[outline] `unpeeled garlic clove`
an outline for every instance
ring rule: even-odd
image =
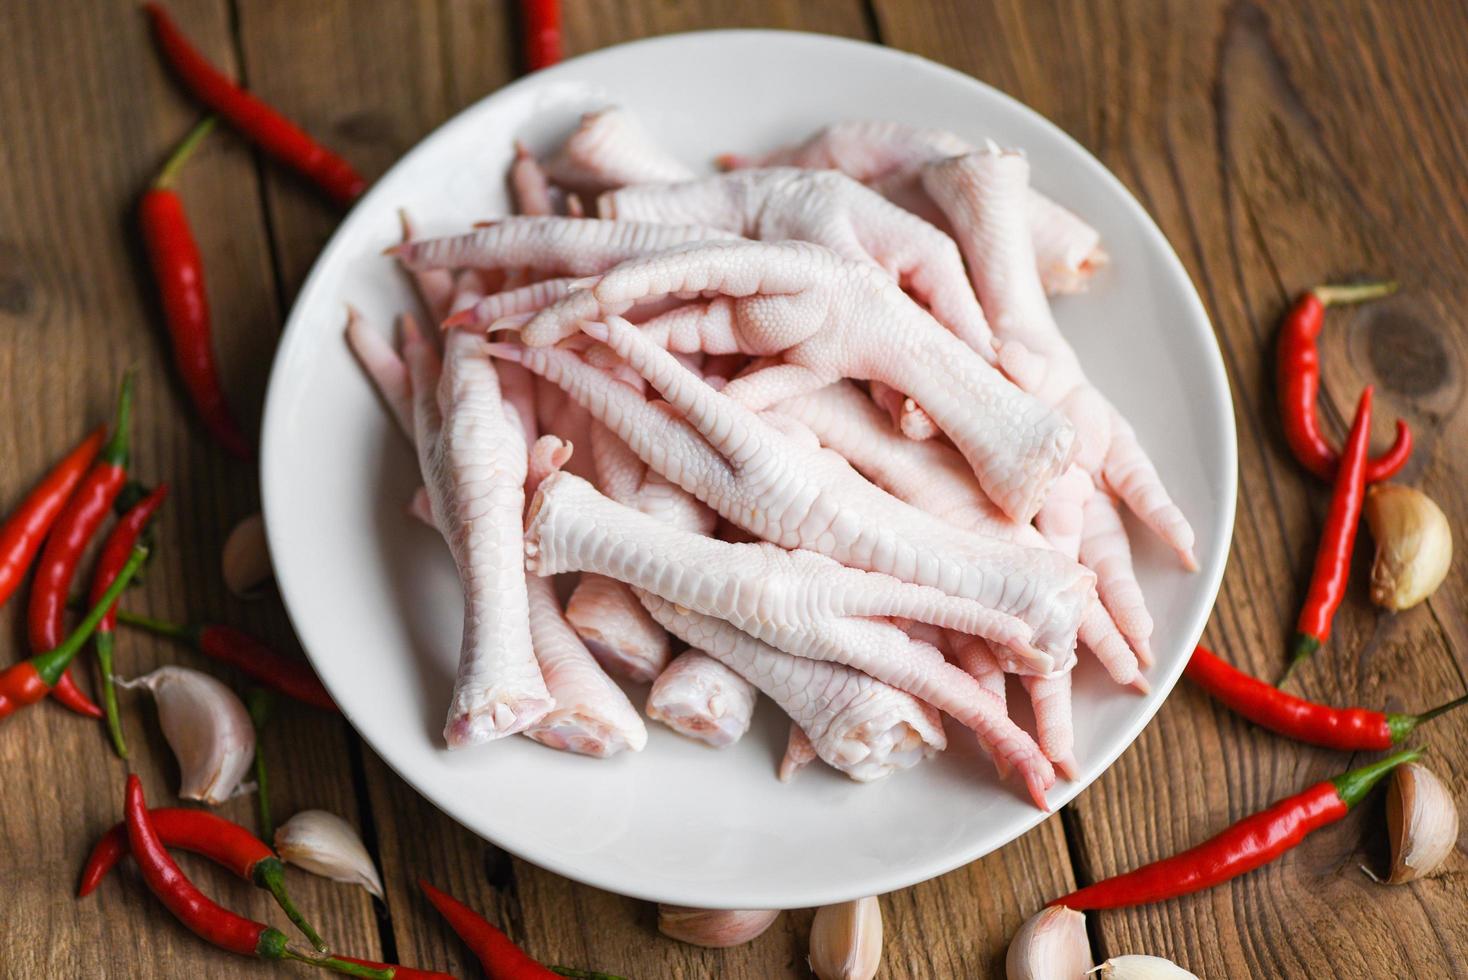
[[[181,770],[180,798],[218,805],[235,795],[254,758],[256,735],[247,710],[237,695],[215,677],[189,668],[164,666],[134,680],[118,682],[125,688],[147,688],[156,701],[162,732],[176,756]]]
[[[277,828],[274,838],[275,849],[283,860],[303,869],[339,882],[359,885],[379,899],[384,899],[384,891],[379,874],[360,836],[353,827],[337,815],[321,810],[306,810],[298,813]]]
[[[878,901],[875,896],[819,908],[811,925],[809,965],[818,980],[873,980],[880,965],[882,946],[882,921]]]
[[[221,561],[223,578],[230,592],[241,599],[258,597],[261,587],[273,577],[273,573],[262,516],[257,513],[239,522],[230,533],[224,545]]]
[[[779,914],[779,910],[709,910],[671,905],[658,904],[658,929],[666,936],[686,943],[709,948],[724,948],[750,942],[769,928]]]
[[[1392,610],[1403,610],[1418,604],[1432,594],[1446,577],[1452,559],[1452,535],[1446,516],[1433,500],[1415,488],[1394,484],[1374,484],[1368,490],[1364,514],[1377,548],[1371,572],[1370,596],[1374,603]]]
[[[1012,939],[1006,958],[1006,973],[1008,980],[1082,980],[1092,968],[1091,952],[1083,913],[1061,906],[1045,908],[1025,922]]]
[[[1094,969],[1091,973],[1107,980],[1198,980],[1197,976],[1167,959],[1154,956],[1132,954],[1112,958]]]
[[[1387,820],[1393,861],[1387,883],[1400,884],[1431,875],[1446,859],[1456,847],[1459,825],[1457,808],[1451,792],[1428,768],[1416,763],[1408,763],[1394,771],[1387,795]]]

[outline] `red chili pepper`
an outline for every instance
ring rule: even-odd
[[[1319,286],[1300,297],[1281,324],[1278,345],[1278,391],[1286,440],[1298,462],[1323,480],[1333,480],[1340,458],[1321,432],[1317,415],[1317,400],[1321,371],[1319,354],[1316,344],[1323,327],[1326,308],[1332,305],[1361,302],[1389,295],[1397,289],[1393,281],[1341,286]],[[1412,435],[1405,421],[1397,420],[1395,443],[1386,453],[1367,464],[1367,483],[1389,479],[1404,466],[1412,451]]]
[[[284,695],[333,713],[339,710],[324,686],[308,665],[300,661],[284,657],[244,631],[221,625],[185,625],[119,610],[117,619],[123,623],[184,641],[208,657],[232,665],[262,684]]]
[[[1049,903],[1080,910],[1124,907],[1148,903],[1204,890],[1260,867],[1298,845],[1308,834],[1345,816],[1382,778],[1399,765],[1420,758],[1421,750],[1411,749],[1320,783],[1238,822],[1211,839],[1184,852],[1072,892]]]
[[[222,389],[215,360],[203,260],[179,195],[169,187],[170,182],[215,123],[212,115],[201,122],[179,145],[140,201],[139,218],[145,247],[160,295],[176,368],[200,419],[216,441],[232,455],[248,461],[254,452],[234,419]]]
[[[1367,457],[1373,388],[1368,385],[1362,392],[1343,457],[1335,478],[1331,499],[1305,603],[1297,620],[1296,631],[1291,643],[1289,664],[1281,681],[1281,686],[1298,665],[1317,651],[1328,640],[1334,616],[1344,597],[1349,577],[1352,554],[1365,496]]]
[[[126,480],[132,396],[132,378],[129,374],[124,377],[120,390],[114,431],[57,519],[39,560],[28,606],[29,643],[33,651],[46,651],[58,646],[64,635],[64,614],[71,585],[83,551],[109,513],[114,500]],[[53,686],[56,699],[77,713],[101,719],[104,712],[81,692],[68,672]]]
[[[365,967],[335,957],[310,955],[292,948],[284,934],[273,927],[248,919],[220,906],[202,893],[182,872],[169,854],[153,823],[138,776],[130,773],[127,780],[125,812],[128,844],[149,889],[177,919],[197,935],[219,948],[242,955],[269,960],[291,960],[307,963],[348,975],[383,980],[392,980],[392,972]]]
[[[1385,713],[1359,707],[1339,708],[1315,703],[1284,692],[1236,669],[1202,646],[1197,646],[1186,668],[1187,676],[1232,711],[1265,728],[1298,741],[1345,751],[1379,751],[1399,743],[1419,725],[1468,702],[1468,695],[1438,706],[1422,714]]]
[[[349,956],[339,957],[348,962],[376,969],[390,971],[394,980],[458,980],[450,974],[385,963]]]
[[[479,960],[489,980],[554,980],[558,975],[535,961],[514,943],[504,933],[463,903],[420,879],[420,889]]]
[[[278,160],[314,182],[338,204],[348,205],[361,195],[367,182],[343,159],[317,142],[278,111],[238,85],[207,60],[182,33],[167,12],[159,4],[149,3],[143,6],[149,17],[159,50],[185,88],[202,103],[227,121],[232,127]]]
[[[111,604],[115,602],[147,557],[147,548],[135,545],[128,560],[104,594],[73,632],[58,646],[12,666],[0,673],[0,719],[42,699],[57,685],[72,660],[90,638]]]
[[[534,71],[557,63],[563,59],[561,27],[561,14],[559,0],[521,0],[521,11],[523,30],[524,53],[527,70]]]
[[[133,506],[117,523],[108,537],[98,558],[91,589],[90,602],[97,602],[127,559],[134,545],[168,494],[168,485],[162,484]],[[113,675],[113,660],[116,608],[114,603],[99,624],[95,636],[95,647],[101,679],[104,706],[109,730],[115,749],[120,757],[126,759],[128,754],[122,730]]]
[[[153,35],[165,60],[190,94],[221,116],[243,136],[293,170],[313,182],[339,204],[352,204],[367,187],[367,181],[347,163],[276,110],[232,81],[192,45],[164,8],[155,3],[144,3],[142,7],[153,25]]]
[[[327,946],[315,929],[306,921],[285,890],[283,863],[270,847],[239,825],[206,811],[180,808],[158,808],[150,811],[154,829],[164,845],[202,855],[225,867],[237,876],[269,892],[288,917],[319,950],[325,951]],[[77,897],[84,897],[92,892],[129,851],[126,824],[120,822],[102,836],[93,848],[83,872]]]
[[[91,433],[52,469],[0,526],[0,606],[4,605],[19,586],[51,527],[63,510],[69,497],[96,455],[105,437],[105,429],[100,427]]]

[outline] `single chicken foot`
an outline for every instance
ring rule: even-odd
[[[1067,416],[1076,427],[1076,463],[1120,497],[1152,531],[1174,548],[1185,567],[1196,570],[1193,530],[1166,491],[1154,466],[1141,448],[1131,427],[1085,376],[1073,349],[1058,329],[1036,272],[1026,258],[1032,248],[1024,213],[1030,167],[1022,154],[993,147],[925,167],[923,185],[962,230],[959,238],[982,303],[989,313],[1004,363],[1005,348],[1012,343],[1023,350],[1016,363],[1005,368],[1026,388]]]
[[[506,416],[494,367],[484,354],[482,341],[455,333],[447,338],[443,362],[407,316],[403,325],[404,352],[412,387],[416,444],[436,526],[442,531],[458,568],[466,602],[460,661],[444,735],[450,749],[471,745],[516,733],[534,724],[554,707],[533,652],[520,535],[528,452],[520,425]]]

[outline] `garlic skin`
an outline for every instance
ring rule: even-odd
[[[1418,763],[1410,763],[1398,768],[1393,774],[1387,796],[1387,819],[1392,858],[1390,874],[1386,880],[1390,884],[1406,883],[1433,874],[1456,847],[1459,828],[1458,812],[1452,793],[1430,770]]]
[[[273,577],[262,514],[256,513],[239,522],[231,531],[223,548],[221,562],[223,580],[231,593],[240,598],[259,598],[264,584]]]
[[[666,936],[679,941],[707,948],[725,948],[750,942],[766,931],[779,915],[779,910],[708,910],[672,905],[658,904],[658,929]]]
[[[1006,958],[1006,975],[1009,980],[1083,980],[1092,968],[1091,950],[1083,913],[1062,906],[1045,908],[1023,924],[1012,939]]]
[[[1375,484],[1370,487],[1364,505],[1364,514],[1377,548],[1371,572],[1370,595],[1372,602],[1395,611],[1408,609],[1430,596],[1446,578],[1452,559],[1452,534],[1445,514],[1432,499],[1414,488],[1396,484]]]
[[[880,965],[882,949],[882,920],[878,901],[874,896],[821,908],[817,911],[811,928],[808,964],[818,980],[873,980]]]
[[[323,810],[305,810],[298,813],[277,828],[274,838],[275,849],[283,861],[313,873],[343,883],[359,885],[380,900],[385,900],[381,879],[360,836],[354,828],[339,816]]]
[[[234,691],[210,675],[188,668],[167,665],[134,680],[118,682],[123,688],[144,688],[151,692],[156,702],[161,728],[180,765],[181,775],[180,798],[216,806],[235,796],[254,759],[256,735],[247,710]]]
[[[1125,955],[1110,959],[1095,969],[1092,974],[1110,980],[1200,980],[1197,976],[1164,958],[1145,955]]]

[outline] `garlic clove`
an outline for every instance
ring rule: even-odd
[[[224,546],[221,559],[223,579],[231,593],[240,598],[257,598],[262,587],[273,575],[262,516],[257,513],[239,522],[230,533]]]
[[[1456,846],[1459,827],[1458,813],[1452,793],[1429,769],[1417,763],[1409,763],[1394,771],[1387,795],[1387,820],[1393,861],[1387,883],[1398,884],[1429,876],[1440,867]]]
[[[180,797],[216,806],[235,795],[254,758],[256,734],[247,710],[237,695],[219,680],[198,670],[166,665],[132,681],[119,681],[121,687],[148,689],[155,699],[163,734],[178,760],[181,772]]]
[[[813,919],[810,937],[809,965],[818,980],[872,980],[879,968],[882,950],[882,920],[878,901],[874,896],[820,908]]]
[[[1198,980],[1197,976],[1168,960],[1160,957],[1136,954],[1113,957],[1090,972],[1106,980]]]
[[[725,948],[750,942],[769,928],[779,914],[779,910],[707,910],[672,905],[658,904],[658,927],[660,932],[673,939],[694,945],[711,948]]]
[[[323,810],[307,810],[297,813],[277,829],[274,838],[275,848],[282,860],[315,874],[340,882],[359,885],[379,899],[384,899],[384,892],[380,876],[360,836],[354,828],[339,816]]]
[[[1006,958],[1006,975],[1009,980],[1082,980],[1092,968],[1091,950],[1083,913],[1061,906],[1045,908],[1023,924],[1012,939]]]
[[[1396,484],[1374,484],[1368,490],[1364,514],[1377,548],[1371,572],[1370,596],[1374,603],[1392,610],[1404,610],[1419,603],[1431,595],[1446,577],[1452,559],[1452,535],[1446,516],[1432,499],[1414,488]]]

